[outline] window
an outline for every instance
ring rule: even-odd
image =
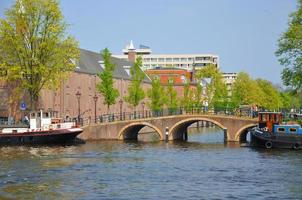
[[[293,133],[294,133],[298,130],[295,128],[290,128],[289,131]]]
[[[150,62],[150,58],[144,58],[145,63],[146,62]]]
[[[164,58],[158,58],[158,62],[164,62]]]
[[[202,57],[196,57],[195,60],[198,61],[203,61],[205,59]]]
[[[277,132],[285,132],[285,128],[277,128]]]
[[[193,58],[188,58],[188,61],[193,61]]]
[[[166,62],[171,62],[172,60],[172,58],[166,58]]]
[[[174,63],[175,62],[178,62],[179,60],[179,58],[173,58]]]
[[[151,58],[151,62],[157,62],[157,58]]]
[[[181,58],[181,61],[186,62],[187,60],[187,58]]]

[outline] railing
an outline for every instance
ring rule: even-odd
[[[231,108],[217,108],[208,110],[207,107],[188,107],[190,108],[178,107],[180,108],[175,108],[171,109],[167,108],[155,111],[149,110],[129,112],[116,113],[104,114],[98,116],[97,119],[91,118],[81,118],[80,124],[83,126],[84,125],[92,124],[97,123],[105,123],[118,121],[122,121],[142,119],[148,118],[168,116],[176,115],[201,114],[218,115],[239,116],[237,117],[253,118],[257,116],[257,112],[243,112],[237,111]]]

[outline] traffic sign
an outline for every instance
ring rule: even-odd
[[[26,107],[27,107],[25,102],[21,102],[20,107],[20,109],[24,111],[25,109],[26,111]]]

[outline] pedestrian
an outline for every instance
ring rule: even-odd
[[[24,123],[27,125],[29,125],[29,119],[27,115],[25,115],[24,118]]]

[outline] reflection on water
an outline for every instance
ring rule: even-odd
[[[236,143],[223,143],[223,132],[219,129],[211,128],[207,129],[203,128],[199,133],[195,130],[189,130],[189,142],[136,142],[110,141],[88,142],[82,145],[59,147],[0,147],[0,199],[174,199],[302,199],[301,179],[302,167],[302,151],[273,150],[242,148]]]

